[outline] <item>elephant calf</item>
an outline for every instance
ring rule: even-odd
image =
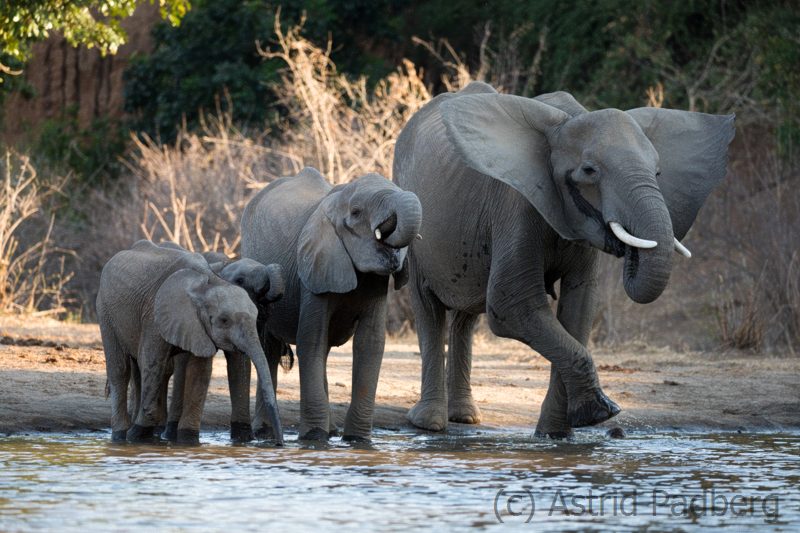
[[[197,443],[203,404],[210,377],[212,358],[218,349],[245,354],[251,358],[258,374],[265,410],[273,426],[276,443],[282,445],[283,439],[276,399],[265,355],[261,347],[256,330],[257,310],[246,291],[217,277],[201,255],[156,245],[149,241],[139,241],[131,249],[118,252],[103,268],[96,305],[106,360],[107,377],[112,401],[112,440],[146,441],[153,438],[153,431],[163,410],[160,400],[167,365],[171,356],[187,351],[193,355],[187,362],[186,373],[198,387],[191,405],[184,405],[176,435],[179,442]],[[133,426],[127,408],[127,389],[132,370],[139,377],[140,395]]]
[[[258,311],[258,323],[265,321],[269,311],[269,305],[282,297],[284,292],[284,279],[281,266],[277,264],[264,265],[249,258],[232,260],[223,254],[215,252],[207,252],[200,254],[205,258],[213,272],[223,279],[246,290]],[[175,356],[174,372],[172,396],[170,401],[164,437],[172,441],[176,440],[178,426],[183,410],[184,404],[189,405],[197,400],[196,396],[204,389],[196,383],[197,376],[186,374],[191,355],[183,353]],[[253,439],[253,435],[250,420],[249,389],[236,391],[236,383],[229,381],[231,395],[231,439],[235,442],[246,442]],[[236,376],[250,376],[250,360],[238,352],[225,350],[229,380]],[[267,361],[270,367],[279,363],[286,347],[281,344],[268,351],[273,357]],[[173,242],[161,242],[159,246],[188,251]],[[162,397],[165,404],[168,375],[164,381]]]
[[[386,302],[389,276],[394,275],[396,289],[406,282],[406,254],[409,243],[417,236],[422,216],[420,202],[414,194],[404,191],[381,176],[370,174],[334,188],[313,168],[306,168],[297,175],[276,180],[261,191],[248,204],[242,217],[242,255],[265,264],[278,263],[284,267],[286,289],[284,297],[274,304],[266,322],[266,331],[281,342],[297,345],[301,392],[300,435],[303,440],[325,440],[335,428],[330,417],[326,371],[326,360],[331,347],[341,345],[353,336],[353,367],[351,403],[346,417],[343,436],[344,440],[367,440],[371,432],[375,393],[384,349]],[[264,412],[257,401],[254,426],[259,433],[268,431]],[[243,379],[239,386],[241,390],[249,389],[249,381]],[[276,385],[277,375],[272,373],[272,383]],[[258,387],[259,396],[267,389]]]

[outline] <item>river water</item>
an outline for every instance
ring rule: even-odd
[[[28,531],[32,529],[67,531],[152,529],[309,531],[330,530],[403,530],[434,526],[439,530],[526,528],[530,530],[701,530],[711,527],[732,532],[757,529],[800,530],[800,433],[636,433],[624,439],[607,439],[601,431],[583,431],[575,442],[558,443],[534,439],[528,430],[472,430],[446,434],[376,431],[372,445],[351,446],[334,439],[327,445],[305,446],[289,433],[286,448],[230,445],[225,433],[203,432],[201,447],[111,444],[108,433],[38,434],[0,437],[0,531]]]

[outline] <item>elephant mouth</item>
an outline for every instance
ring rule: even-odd
[[[565,180],[570,197],[578,211],[590,219],[596,222],[602,230],[603,234],[604,246],[603,250],[617,257],[621,257],[627,254],[631,248],[625,244],[615,236],[604,219],[602,213],[582,194],[578,185],[568,173]],[[634,248],[631,253],[635,253],[638,258],[638,254]]]

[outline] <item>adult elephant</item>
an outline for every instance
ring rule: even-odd
[[[186,368],[187,380],[200,388],[187,395],[193,403],[184,407],[177,429],[178,442],[197,443],[201,415],[210,376],[212,358],[219,349],[247,354],[252,360],[260,377],[266,411],[275,427],[276,443],[283,444],[279,414],[265,355],[261,347],[256,329],[257,311],[246,291],[217,277],[201,255],[155,245],[148,241],[138,241],[132,249],[119,252],[107,262],[102,271],[96,306],[106,361],[108,384],[112,401],[112,440],[139,441],[152,440],[155,425],[160,421],[164,409],[162,393],[166,369],[172,356],[186,352],[193,354]],[[127,408],[127,389],[133,368],[140,379],[140,396],[133,426]]]
[[[625,292],[637,303],[653,302],[668,284],[674,250],[690,255],[681,243],[709,192],[726,174],[727,148],[734,135],[733,117],[653,108],[588,111],[566,92],[550,93],[533,99],[499,94],[488,84],[473,82],[460,92],[439,95],[414,115],[401,134],[395,148],[394,179],[401,187],[417,193],[426,216],[421,229],[424,240],[414,244],[409,252],[412,300],[422,355],[422,397],[407,414],[414,426],[441,431],[449,421],[478,423],[481,416],[470,389],[472,330],[479,313],[486,312],[493,333],[524,342],[551,362],[550,384],[537,426],[537,435],[570,436],[572,428],[597,424],[616,415],[621,409],[602,392],[593,361],[586,347],[597,302],[597,251],[625,257],[623,272]],[[447,368],[443,351],[446,309],[452,310]],[[547,299],[560,279],[559,309],[554,317]]]
[[[305,168],[297,176],[278,179],[257,194],[246,206],[242,220],[242,255],[264,264],[277,263],[284,268],[285,292],[281,300],[272,304],[265,331],[283,343],[296,344],[301,389],[300,438],[304,440],[326,440],[335,427],[330,417],[326,364],[329,350],[353,337],[353,366],[351,403],[346,416],[343,434],[344,440],[367,440],[371,432],[375,394],[384,349],[386,300],[389,276],[394,275],[395,288],[399,288],[406,282],[407,246],[418,234],[422,215],[419,201],[413,193],[406,192],[379,175],[370,174],[334,188],[314,168]],[[254,424],[257,434],[269,433],[268,422],[258,400]],[[277,376],[272,365],[272,383],[277,386]],[[241,387],[249,389],[249,380],[242,380]]]

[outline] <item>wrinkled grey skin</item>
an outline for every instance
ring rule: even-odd
[[[263,323],[269,311],[269,304],[280,299],[284,291],[284,280],[281,266],[276,264],[264,265],[248,258],[234,260],[219,252],[204,252],[202,254],[213,272],[226,281],[245,289],[258,310],[259,322]],[[184,398],[193,391],[200,390],[200,385],[192,382],[187,382],[187,368],[190,358],[188,354],[179,354],[174,357],[174,369],[173,389],[166,420],[164,438],[172,441],[176,440],[179,421],[183,410]],[[236,442],[245,442],[253,439],[250,418],[249,389],[245,395],[235,389],[229,381],[231,391],[231,439]],[[231,376],[250,375],[250,361],[248,357],[238,352],[225,350],[225,354],[228,371],[229,380]],[[162,393],[162,401],[166,403],[167,382],[173,374],[173,370],[168,366]],[[189,252],[174,242],[161,242],[160,246]],[[268,365],[272,365],[273,361],[268,361]]]
[[[426,216],[420,229],[424,239],[414,243],[409,252],[412,300],[423,361],[421,400],[407,414],[414,426],[441,431],[449,421],[477,424],[482,416],[473,399],[470,384],[472,331],[478,314],[486,312],[493,333],[522,341],[551,361],[551,378],[536,433],[560,438],[571,435],[572,428],[597,424],[617,414],[620,408],[605,396],[586,346],[596,309],[598,249],[624,258],[624,288],[631,299],[641,303],[653,302],[666,287],[671,269],[674,237],[684,238],[709,192],[726,174],[727,148],[733,136],[733,117],[643,107],[625,112],[613,108],[588,112],[566,92],[550,93],[533,99],[498,94],[488,85],[475,81],[459,93],[439,95],[412,117],[395,146],[394,179],[402,188],[417,193]],[[635,249],[620,242],[608,228],[609,221],[617,221],[633,235],[658,242],[654,249]],[[561,280],[557,314],[553,316],[547,298],[557,280]],[[446,369],[444,351],[446,310],[452,310]]]
[[[330,417],[326,364],[329,350],[353,337],[353,367],[351,403],[345,420],[343,438],[350,440],[367,440],[371,432],[375,393],[384,349],[386,301],[389,276],[394,275],[396,289],[406,281],[406,247],[417,236],[421,218],[420,203],[414,194],[403,191],[381,176],[369,174],[350,183],[332,188],[316,170],[307,167],[297,175],[277,180],[258,193],[248,204],[242,217],[242,255],[265,264],[278,263],[285,269],[285,297],[272,305],[265,330],[279,342],[297,345],[301,390],[300,437],[305,440],[325,440],[336,427]],[[253,425],[259,434],[269,431],[263,411],[257,406]],[[249,390],[249,380],[242,379],[241,390]],[[272,383],[277,386],[277,373],[272,373]],[[376,238],[376,229],[380,231],[380,240]]]
[[[120,252],[110,259],[102,271],[96,306],[106,360],[108,383],[112,400],[112,440],[144,441],[152,439],[154,427],[165,416],[164,389],[166,369],[172,356],[186,352],[192,354],[185,365],[186,382],[193,385],[185,390],[183,410],[177,428],[177,441],[188,443],[198,443],[201,414],[210,378],[212,358],[218,349],[247,354],[252,360],[263,383],[265,408],[272,422],[280,429],[280,419],[266,359],[256,332],[257,309],[244,290],[223,280],[214,274],[202,256],[171,248],[158,246],[149,241],[139,241],[131,249]],[[132,372],[137,399],[132,403],[136,408],[133,426],[127,408],[127,388]],[[282,432],[275,431],[277,444],[282,444]]]

